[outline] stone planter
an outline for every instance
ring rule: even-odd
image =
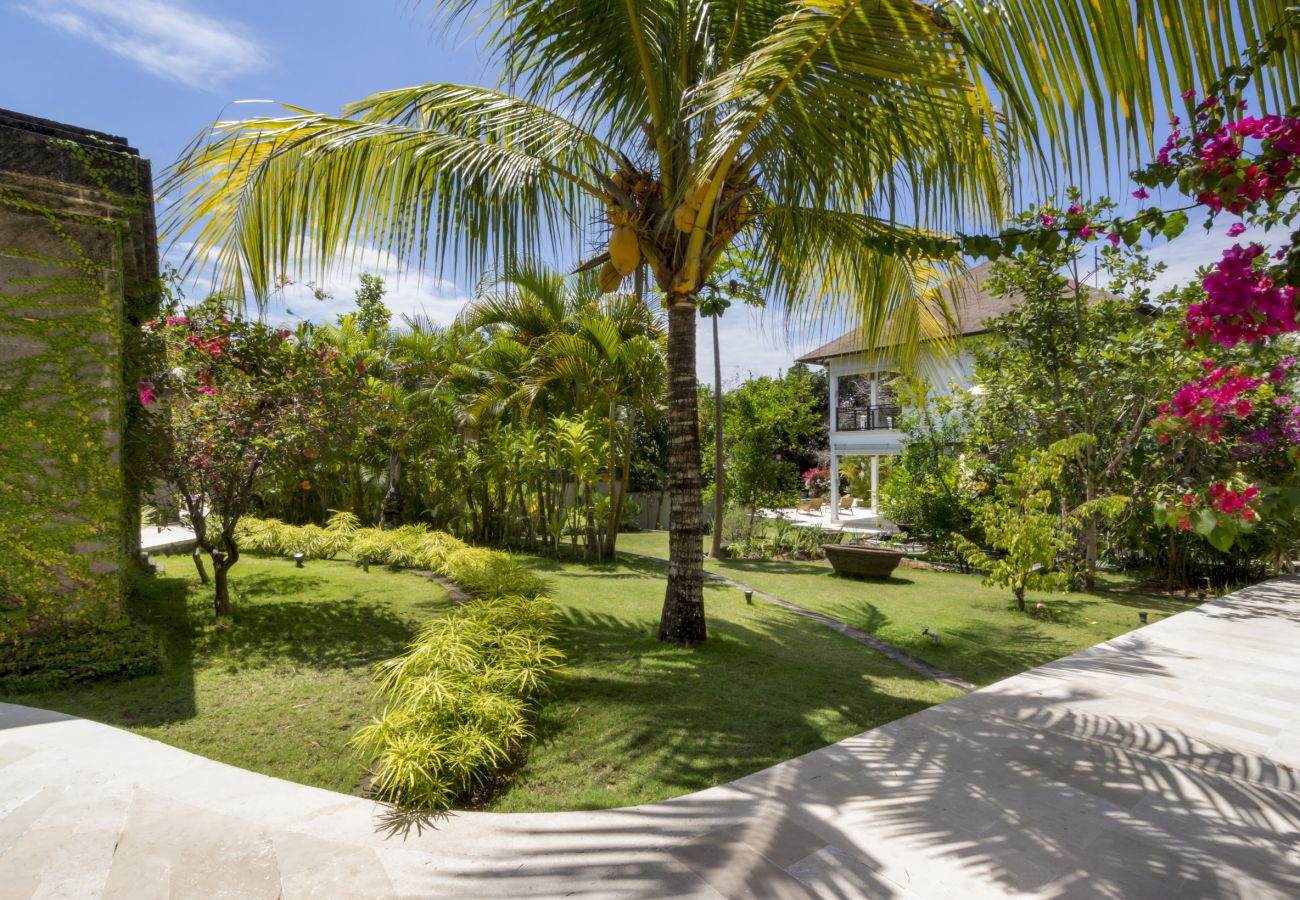
[[[822,548],[836,573],[856,577],[889,577],[906,554],[902,551],[875,547],[832,544],[823,544]]]

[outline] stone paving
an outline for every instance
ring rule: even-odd
[[[720,787],[666,802],[627,809],[553,814],[461,814],[425,825],[392,819],[375,803],[241,771],[110,727],[29,708],[0,704],[0,898],[75,898],[700,897],[808,898],[1155,897],[1297,898],[1300,887],[1300,581],[1279,578],[928,710]]]

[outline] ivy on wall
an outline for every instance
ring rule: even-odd
[[[0,233],[24,245],[10,248],[0,236],[0,468],[0,643],[54,627],[105,623],[121,617],[125,584],[137,539],[141,446],[128,439],[128,394],[144,364],[136,325],[156,309],[160,286],[148,263],[156,250],[139,245],[153,240],[147,163],[112,147],[46,137],[47,151],[70,158],[85,174],[62,193],[17,177],[0,188]]]

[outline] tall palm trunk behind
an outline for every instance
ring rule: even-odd
[[[696,305],[692,295],[674,294],[668,298],[668,413],[669,435],[668,474],[670,497],[669,574],[658,639],[680,646],[689,646],[702,643],[706,636],[702,591],[703,547],[703,526],[696,362]]]
[[[711,557],[717,559],[726,556],[722,541],[722,526],[725,501],[724,494],[724,467],[723,416],[718,314],[712,317],[712,327],[714,366],[714,463],[714,517],[712,527]]]

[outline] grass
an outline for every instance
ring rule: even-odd
[[[569,663],[554,675],[537,724],[538,738],[521,768],[488,805],[496,811],[532,811],[601,808],[655,801],[720,784],[954,697],[957,692],[918,675],[815,623],[766,604],[746,605],[740,592],[713,584],[706,585],[710,638],[702,649],[680,650],[658,644],[656,633],[666,574],[661,564],[628,558],[601,566],[519,557],[545,579],[559,611],[558,638]],[[368,575],[346,563],[312,560],[300,571],[290,561],[245,556],[232,573],[234,612],[228,622],[214,620],[210,592],[185,578],[165,577],[148,582],[132,602],[132,614],[153,626],[164,639],[165,671],[129,681],[92,683],[54,691],[0,697],[106,722],[233,765],[328,789],[351,791],[364,772],[345,744],[373,713],[371,665],[401,652],[423,621],[450,608],[445,591],[426,579],[373,566]],[[190,574],[188,557],[169,557],[167,569]]]
[[[527,563],[546,577],[561,615],[558,633],[570,662],[552,678],[552,694],[543,709],[538,738],[524,767],[491,805],[500,811],[536,811],[614,807],[654,801],[719,784],[869,729],[955,696],[956,692],[904,669],[829,629],[768,604],[746,605],[740,591],[706,582],[709,641],[700,649],[680,650],[658,644],[655,634],[663,598],[665,568],[659,564],[625,557],[617,564],[594,566],[533,558]]]
[[[1036,618],[1017,612],[1010,591],[983,586],[979,576],[899,567],[889,579],[855,579],[836,576],[826,561],[707,560],[706,569],[835,618],[897,646],[977,685],[985,685],[1138,628],[1138,611],[1148,611],[1152,622],[1191,607],[1187,602],[1132,593],[1120,579],[1111,579],[1103,589],[1092,593],[1029,593],[1026,598],[1031,607],[1040,601],[1048,607],[1048,618]],[[621,551],[667,558],[667,532],[644,532],[619,536],[618,546]],[[921,633],[924,626],[940,634],[938,646]]]
[[[373,567],[368,575],[343,562],[312,561],[299,571],[291,561],[244,556],[231,572],[234,612],[227,621],[215,620],[210,589],[192,585],[189,557],[165,557],[167,572],[187,575],[145,581],[131,602],[132,615],[152,626],[161,635],[165,656],[163,672],[131,680],[89,683],[59,690],[0,696],[5,701],[43,707],[119,726],[211,758],[285,779],[339,791],[352,791],[365,769],[344,745],[353,732],[373,715],[371,666],[402,651],[421,623],[451,606],[445,590],[424,577]]]

